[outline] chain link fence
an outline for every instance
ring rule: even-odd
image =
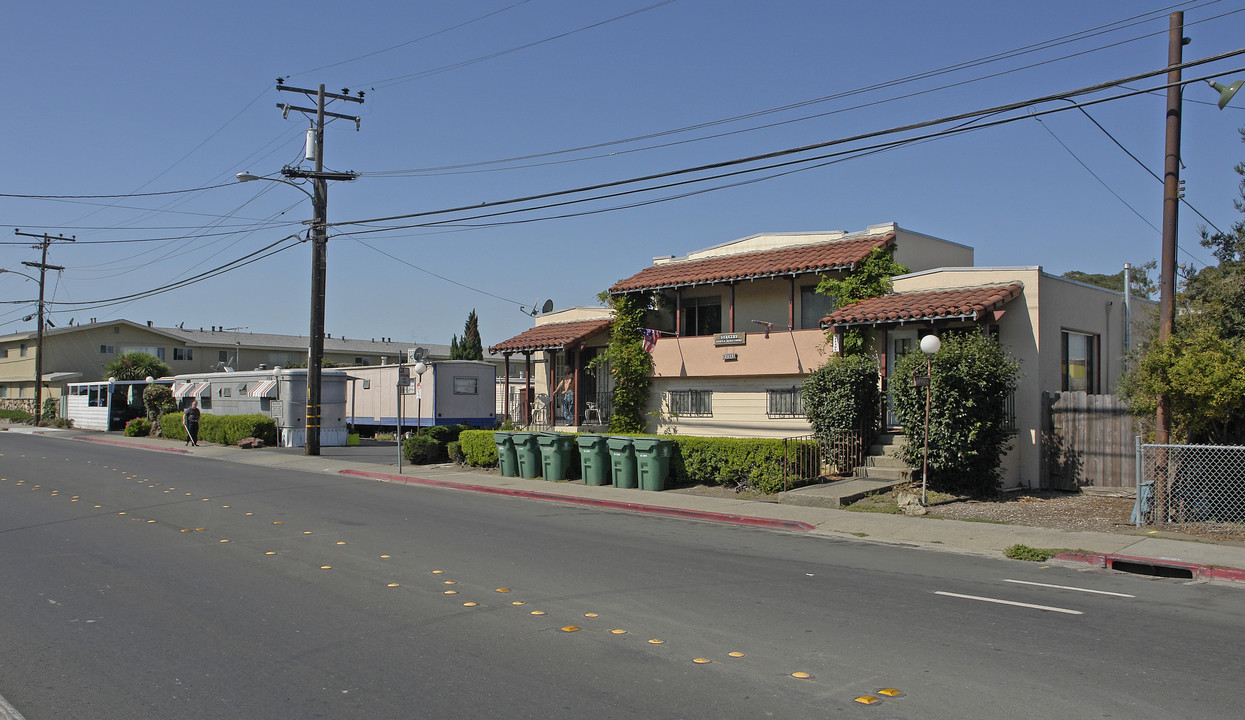
[[[1172,445],[1142,444],[1138,438],[1137,503],[1133,518],[1137,525],[1152,525],[1175,531],[1185,531],[1199,535],[1237,539],[1245,538],[1245,446]]]

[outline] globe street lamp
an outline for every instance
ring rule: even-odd
[[[925,409],[923,466],[922,477],[922,497],[921,502],[923,506],[927,505],[927,486],[928,468],[929,430],[930,404],[932,377],[932,356],[940,350],[941,342],[937,335],[929,334],[920,340],[920,350],[927,355],[927,373],[924,381],[926,398]]]

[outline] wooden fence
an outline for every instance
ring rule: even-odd
[[[1103,488],[1134,488],[1136,483],[1135,420],[1128,412],[1124,399],[1111,395],[1092,395],[1082,392],[1043,392],[1041,484],[1044,488],[1072,490],[1088,486]]]

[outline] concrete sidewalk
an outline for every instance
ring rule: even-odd
[[[322,448],[322,456],[307,456],[294,449],[243,450],[230,446],[210,445],[188,448],[180,441],[151,438],[130,438],[117,433],[25,428],[14,425],[11,429],[74,440],[132,447],[137,450],[192,454],[201,458],[391,482],[423,485],[674,516],[713,522],[725,522],[837,537],[999,557],[1005,548],[1017,544],[1038,548],[1063,548],[1075,550],[1056,559],[1148,574],[1245,582],[1245,543],[1174,540],[1139,534],[1064,531],[1056,529],[846,511],[832,507],[810,506],[650,491],[506,477],[489,470],[465,469],[450,465],[412,466],[405,463],[398,472],[396,446],[389,458],[357,448]]]

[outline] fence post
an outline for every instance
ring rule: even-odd
[[[1139,527],[1144,524],[1144,512],[1142,504],[1143,460],[1143,453],[1140,435],[1135,435],[1135,442],[1136,466],[1135,473],[1136,477],[1135,484],[1136,495],[1135,508],[1136,526]]]

